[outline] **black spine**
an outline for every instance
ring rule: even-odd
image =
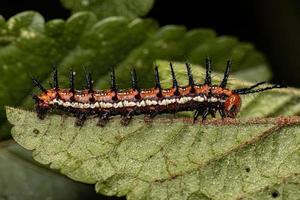
[[[243,93],[247,91],[249,91],[261,85],[266,84],[266,82],[264,81],[262,82],[260,82],[247,88],[242,88],[233,90],[234,93],[239,93],[237,94],[242,93]]]
[[[232,63],[231,59],[230,61],[229,59],[227,62],[226,70],[225,70],[223,79],[220,85],[221,88],[226,88],[227,82],[228,82],[228,78],[230,74]]]
[[[283,88],[287,87],[286,85],[274,84],[274,85],[267,87],[259,89],[254,90],[250,90],[255,87],[253,85],[252,88],[250,87],[251,89],[242,90],[239,91],[235,90],[234,92],[241,95],[247,94],[254,93],[262,92],[267,90],[271,90],[275,88]]]
[[[114,67],[112,67],[110,75],[111,77],[111,91],[116,92],[117,92],[116,81],[115,72]]]
[[[89,72],[87,73],[86,74],[86,81],[88,92],[91,93],[93,92],[93,82],[92,77],[90,72]]]
[[[136,71],[133,67],[133,70],[131,72],[131,77],[132,87],[133,89],[138,91],[139,93],[140,91],[138,86],[137,77]]]
[[[179,93],[178,82],[177,82],[175,74],[172,63],[170,61],[170,67],[173,83],[173,88],[175,88],[174,96],[175,95],[179,95]]]
[[[74,80],[75,72],[71,70],[70,73],[69,77],[70,85],[70,92],[74,93],[75,89],[74,84]]]
[[[205,83],[203,84],[208,85],[210,86],[212,81],[211,78],[211,61],[209,57],[207,57],[206,60],[206,72]]]
[[[31,77],[34,87],[38,87],[42,92],[47,93],[47,91],[37,79],[33,77]]]
[[[189,83],[189,86],[193,88],[194,86],[194,82],[192,73],[191,68],[189,63],[186,63],[186,66]]]
[[[159,89],[160,94],[162,89],[161,86],[160,79],[159,75],[158,68],[159,67],[155,66],[155,89]]]
[[[53,67],[52,77],[53,79],[53,86],[56,91],[59,89],[58,79],[58,75],[57,68],[55,67]]]

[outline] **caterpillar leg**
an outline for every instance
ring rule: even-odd
[[[104,112],[99,115],[99,119],[97,123],[97,127],[98,126],[104,127],[107,123],[109,120],[110,112]]]
[[[148,123],[152,122],[153,118],[159,114],[159,112],[155,111],[154,111],[149,114],[145,114],[144,116],[144,120],[147,124]]]
[[[214,108],[210,108],[209,110],[209,114],[214,118],[216,117],[216,109]]]
[[[200,113],[199,109],[198,111],[197,109],[194,113],[193,119],[193,123],[194,125]]]
[[[76,118],[75,125],[78,126],[82,126],[84,123],[86,119],[86,114],[84,113],[78,113],[77,115],[76,113]]]
[[[223,108],[221,108],[218,110],[221,117],[223,119],[226,117],[225,112]]]
[[[134,113],[134,110],[130,110],[124,115],[122,115],[120,123],[125,126],[127,126],[130,122]]]
[[[208,108],[204,110],[202,114],[202,123],[205,122],[205,121],[207,117],[210,112],[209,113],[209,108]]]
[[[44,119],[48,111],[48,109],[44,108],[36,107],[36,109],[37,117],[42,120]]]
[[[205,108],[207,109],[202,110],[204,109],[199,109],[195,111],[193,119],[193,124],[196,122],[200,114],[202,117],[202,121],[203,123],[206,119],[208,115],[209,113],[210,115],[210,111],[209,108]]]

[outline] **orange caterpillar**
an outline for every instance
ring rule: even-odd
[[[131,73],[132,88],[125,90],[118,90],[116,84],[114,68],[111,73],[111,88],[106,90],[94,90],[90,72],[86,74],[87,89],[81,90],[75,90],[74,85],[74,72],[70,72],[70,88],[65,89],[59,88],[56,67],[53,71],[53,88],[47,90],[34,78],[32,78],[34,84],[43,92],[39,95],[32,95],[35,102],[35,107],[38,116],[41,120],[49,110],[62,110],[77,117],[76,125],[82,125],[88,116],[94,116],[99,118],[99,125],[103,126],[109,120],[110,116],[121,115],[121,123],[126,126],[134,115],[144,114],[146,119],[150,119],[159,114],[166,113],[174,113],[182,111],[195,111],[193,120],[196,121],[200,114],[204,121],[208,115],[214,116],[218,111],[222,118],[228,117],[235,118],[240,109],[241,105],[241,100],[240,95],[250,94],[283,87],[284,86],[276,84],[267,87],[254,89],[267,82],[260,82],[250,87],[232,90],[226,87],[231,67],[231,61],[228,61],[222,82],[218,85],[212,85],[211,76],[211,61],[207,57],[206,62],[206,76],[203,84],[198,84],[194,82],[191,70],[190,65],[186,62],[187,76],[189,82],[187,86],[179,86],[173,68],[172,63],[170,63],[171,73],[173,81],[173,87],[166,89],[162,88],[160,82],[158,68],[155,66],[155,87],[148,89],[139,89],[136,73],[134,69]]]

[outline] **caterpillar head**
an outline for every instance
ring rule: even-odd
[[[226,100],[224,106],[224,110],[226,117],[235,118],[237,114],[240,110],[241,104],[241,99],[239,94],[231,94]]]

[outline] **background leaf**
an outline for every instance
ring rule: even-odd
[[[133,18],[146,15],[152,7],[154,3],[154,0],[61,0],[61,2],[66,8],[71,10],[73,13],[81,11],[90,11],[94,13],[100,19],[111,16],[124,16],[129,18]]]
[[[0,199],[22,199],[26,200],[39,199],[81,199],[85,198],[92,199],[99,199],[101,195],[96,195],[92,186],[75,182],[55,172],[49,170],[34,162],[29,151],[27,151],[12,141],[7,142],[1,142],[0,147]]]
[[[273,198],[273,194],[287,195],[296,199],[299,188],[300,156],[299,117],[290,117],[243,119],[248,116],[242,112],[246,109],[250,109],[259,116],[272,116],[276,104],[276,113],[280,111],[283,101],[291,113],[297,107],[290,99],[299,98],[300,90],[289,88],[269,91],[255,96],[249,95],[242,99],[245,103],[241,113],[241,120],[211,120],[205,125],[198,124],[192,125],[191,118],[175,118],[170,115],[161,115],[151,123],[145,124],[141,116],[136,116],[129,126],[121,126],[117,116],[103,128],[96,126],[97,119],[89,119],[82,128],[74,126],[75,118],[59,115],[50,115],[44,120],[40,120],[31,112],[7,107],[7,115],[9,120],[14,126],[12,133],[15,140],[24,147],[33,151],[33,158],[43,164],[49,164],[50,168],[58,169],[64,174],[71,178],[82,182],[96,184],[96,191],[102,194],[120,196],[126,195],[128,199],[168,199],[239,199],[255,197],[259,199]],[[158,64],[165,87],[170,85],[169,78],[168,62],[160,61]],[[184,63],[175,63],[175,68],[178,79],[182,85],[186,83],[186,75]],[[195,80],[201,82],[205,70],[195,65],[193,69]],[[230,82],[230,88],[250,85],[250,83],[233,78]],[[275,98],[279,103],[266,107],[265,102]],[[216,74],[213,82],[218,83],[222,75]],[[292,98],[285,97],[290,94]]]

